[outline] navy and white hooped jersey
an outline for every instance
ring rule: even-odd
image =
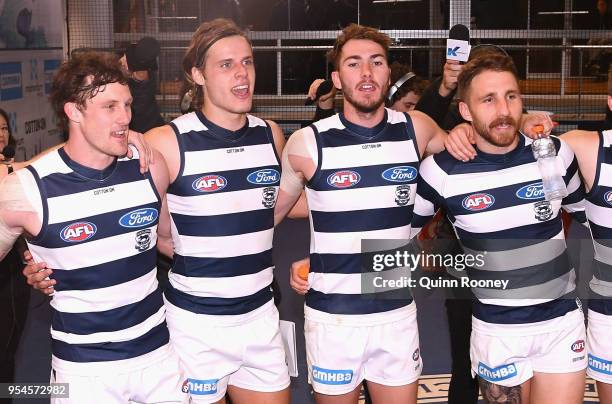
[[[167,198],[172,220],[174,251],[173,267],[169,276],[171,286],[166,293],[167,299],[176,306],[195,313],[214,315],[239,315],[255,310],[272,299],[271,285],[273,277],[272,245],[274,225],[274,211],[280,180],[280,161],[275,148],[271,130],[264,120],[248,115],[247,124],[240,130],[233,132],[220,127],[206,119],[201,111],[182,115],[171,123],[177,137],[181,156],[181,167],[178,177],[169,187]]]
[[[51,332],[54,369],[82,373],[109,372],[118,365],[125,369],[149,365],[154,357],[159,358],[164,347],[166,352],[169,339],[162,296],[156,277],[156,246],[160,199],[150,174],[144,176],[140,173],[138,160],[120,159],[104,170],[96,170],[85,167],[71,160],[62,148],[41,158],[18,174],[28,198],[38,213],[42,223],[41,231],[37,236],[28,240],[28,246],[36,261],[45,261],[53,271],[52,278],[57,280],[51,305],[53,312]]]
[[[314,131],[318,152],[318,166],[307,186],[306,190],[311,222],[311,230],[309,290],[306,296],[306,306],[324,313],[339,314],[366,314],[381,313],[405,307],[413,301],[408,288],[401,288],[373,293],[362,293],[362,267],[361,262],[362,240],[375,239],[395,239],[408,240],[420,160],[414,129],[409,115],[388,109],[382,122],[373,128],[366,128],[350,123],[340,114],[316,122],[308,129]]]
[[[586,196],[586,213],[589,223],[593,239],[595,255],[594,259],[593,278],[590,285],[593,296],[589,301],[589,307],[603,314],[612,315],[612,129],[599,134],[599,148],[597,160],[596,173],[593,186]]]
[[[577,304],[573,296],[575,288],[575,272],[567,253],[560,210],[561,206],[582,223],[586,222],[584,211],[584,188],[579,178],[577,160],[568,145],[555,138],[558,155],[565,168],[564,180],[570,193],[561,201],[545,201],[540,172],[531,150],[532,140],[520,135],[518,147],[505,154],[490,154],[479,151],[475,159],[467,162],[456,160],[446,151],[425,159],[421,166],[413,224],[415,233],[427,223],[439,207],[444,208],[466,253],[476,256],[483,254],[478,264],[467,269],[469,279],[492,287],[478,287],[473,290],[478,300],[474,306],[474,317],[490,323],[533,323],[559,317],[576,308]],[[492,282],[508,280],[506,288],[492,286]]]

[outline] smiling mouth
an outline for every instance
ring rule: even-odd
[[[111,132],[111,136],[116,137],[123,137],[127,136],[128,129],[124,129],[123,130],[113,131]]]

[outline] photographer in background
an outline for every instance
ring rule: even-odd
[[[128,128],[138,132],[143,133],[151,129],[165,124],[155,98],[157,92],[155,72],[157,71],[157,58],[160,52],[160,46],[157,40],[151,37],[144,37],[136,43],[129,45],[120,60],[123,69],[129,78],[128,85],[133,98],[132,107],[132,119]]]

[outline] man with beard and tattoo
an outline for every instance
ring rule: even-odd
[[[296,283],[295,271],[292,271],[291,286],[299,293],[306,293],[305,332],[309,378],[313,386],[317,403],[357,403],[361,381],[366,380],[373,403],[416,403],[417,382],[422,368],[415,305],[407,287],[376,293],[361,292],[361,241],[367,239],[408,239],[419,163],[425,152],[432,153],[441,151],[446,134],[428,117],[419,111],[399,112],[383,107],[389,84],[390,71],[388,63],[389,37],[375,29],[354,24],[344,28],[328,57],[335,67],[332,77],[334,85],[344,93],[343,112],[317,122],[294,133],[289,139],[283,154],[281,184],[276,215],[282,217],[299,197],[305,185],[311,224],[310,273],[307,281]]]
[[[584,190],[578,174],[578,164],[573,152],[565,142],[554,139],[558,163],[563,166],[568,195],[562,200],[545,201],[542,189],[542,179],[531,149],[532,140],[517,133],[522,106],[516,70],[511,58],[504,55],[489,55],[468,61],[459,77],[459,107],[462,115],[474,127],[477,156],[469,161],[456,160],[447,151],[427,158],[421,164],[413,222],[413,232],[417,232],[434,214],[439,207],[444,207],[466,253],[484,255],[482,265],[469,266],[467,273],[470,282],[480,282],[473,290],[477,298],[473,306],[471,348],[472,372],[478,376],[483,395],[488,402],[521,403],[582,403],[586,365],[584,316],[575,297],[575,273],[567,254],[560,211],[562,207],[583,224],[586,220],[584,209]],[[504,288],[501,281],[509,281]]]

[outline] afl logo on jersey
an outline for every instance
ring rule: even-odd
[[[60,235],[61,239],[66,242],[81,242],[89,239],[93,237],[97,231],[97,228],[95,224],[88,222],[77,222],[66,226],[61,230]]]
[[[247,177],[247,181],[253,184],[260,185],[269,185],[274,184],[278,182],[280,178],[280,174],[277,170],[273,169],[263,169],[250,173]]]
[[[585,344],[584,340],[578,340],[571,345],[571,350],[574,352],[578,353],[582,352],[585,348]]]
[[[213,174],[203,176],[195,180],[192,184],[192,188],[198,192],[207,193],[215,192],[221,190],[227,186],[227,180],[222,176]]]
[[[532,200],[543,199],[544,197],[543,184],[540,182],[524,186],[516,192],[516,196],[521,199],[528,200]]]
[[[604,200],[608,205],[612,206],[612,191],[608,191],[604,196]]]
[[[119,224],[123,227],[130,228],[134,228],[143,227],[148,225],[154,223],[158,216],[158,212],[157,209],[151,208],[144,208],[129,212],[122,216],[119,220]]]
[[[382,174],[382,178],[388,181],[395,182],[409,182],[413,180],[417,177],[417,171],[414,167],[410,166],[397,166],[385,170]]]
[[[470,195],[464,198],[462,202],[462,206],[466,209],[472,211],[479,211],[484,210],[490,207],[495,203],[495,199],[492,195],[485,193],[479,193]]]
[[[331,186],[337,188],[348,188],[353,186],[360,182],[361,178],[360,174],[356,172],[349,170],[344,170],[333,173],[327,177],[327,183]]]

